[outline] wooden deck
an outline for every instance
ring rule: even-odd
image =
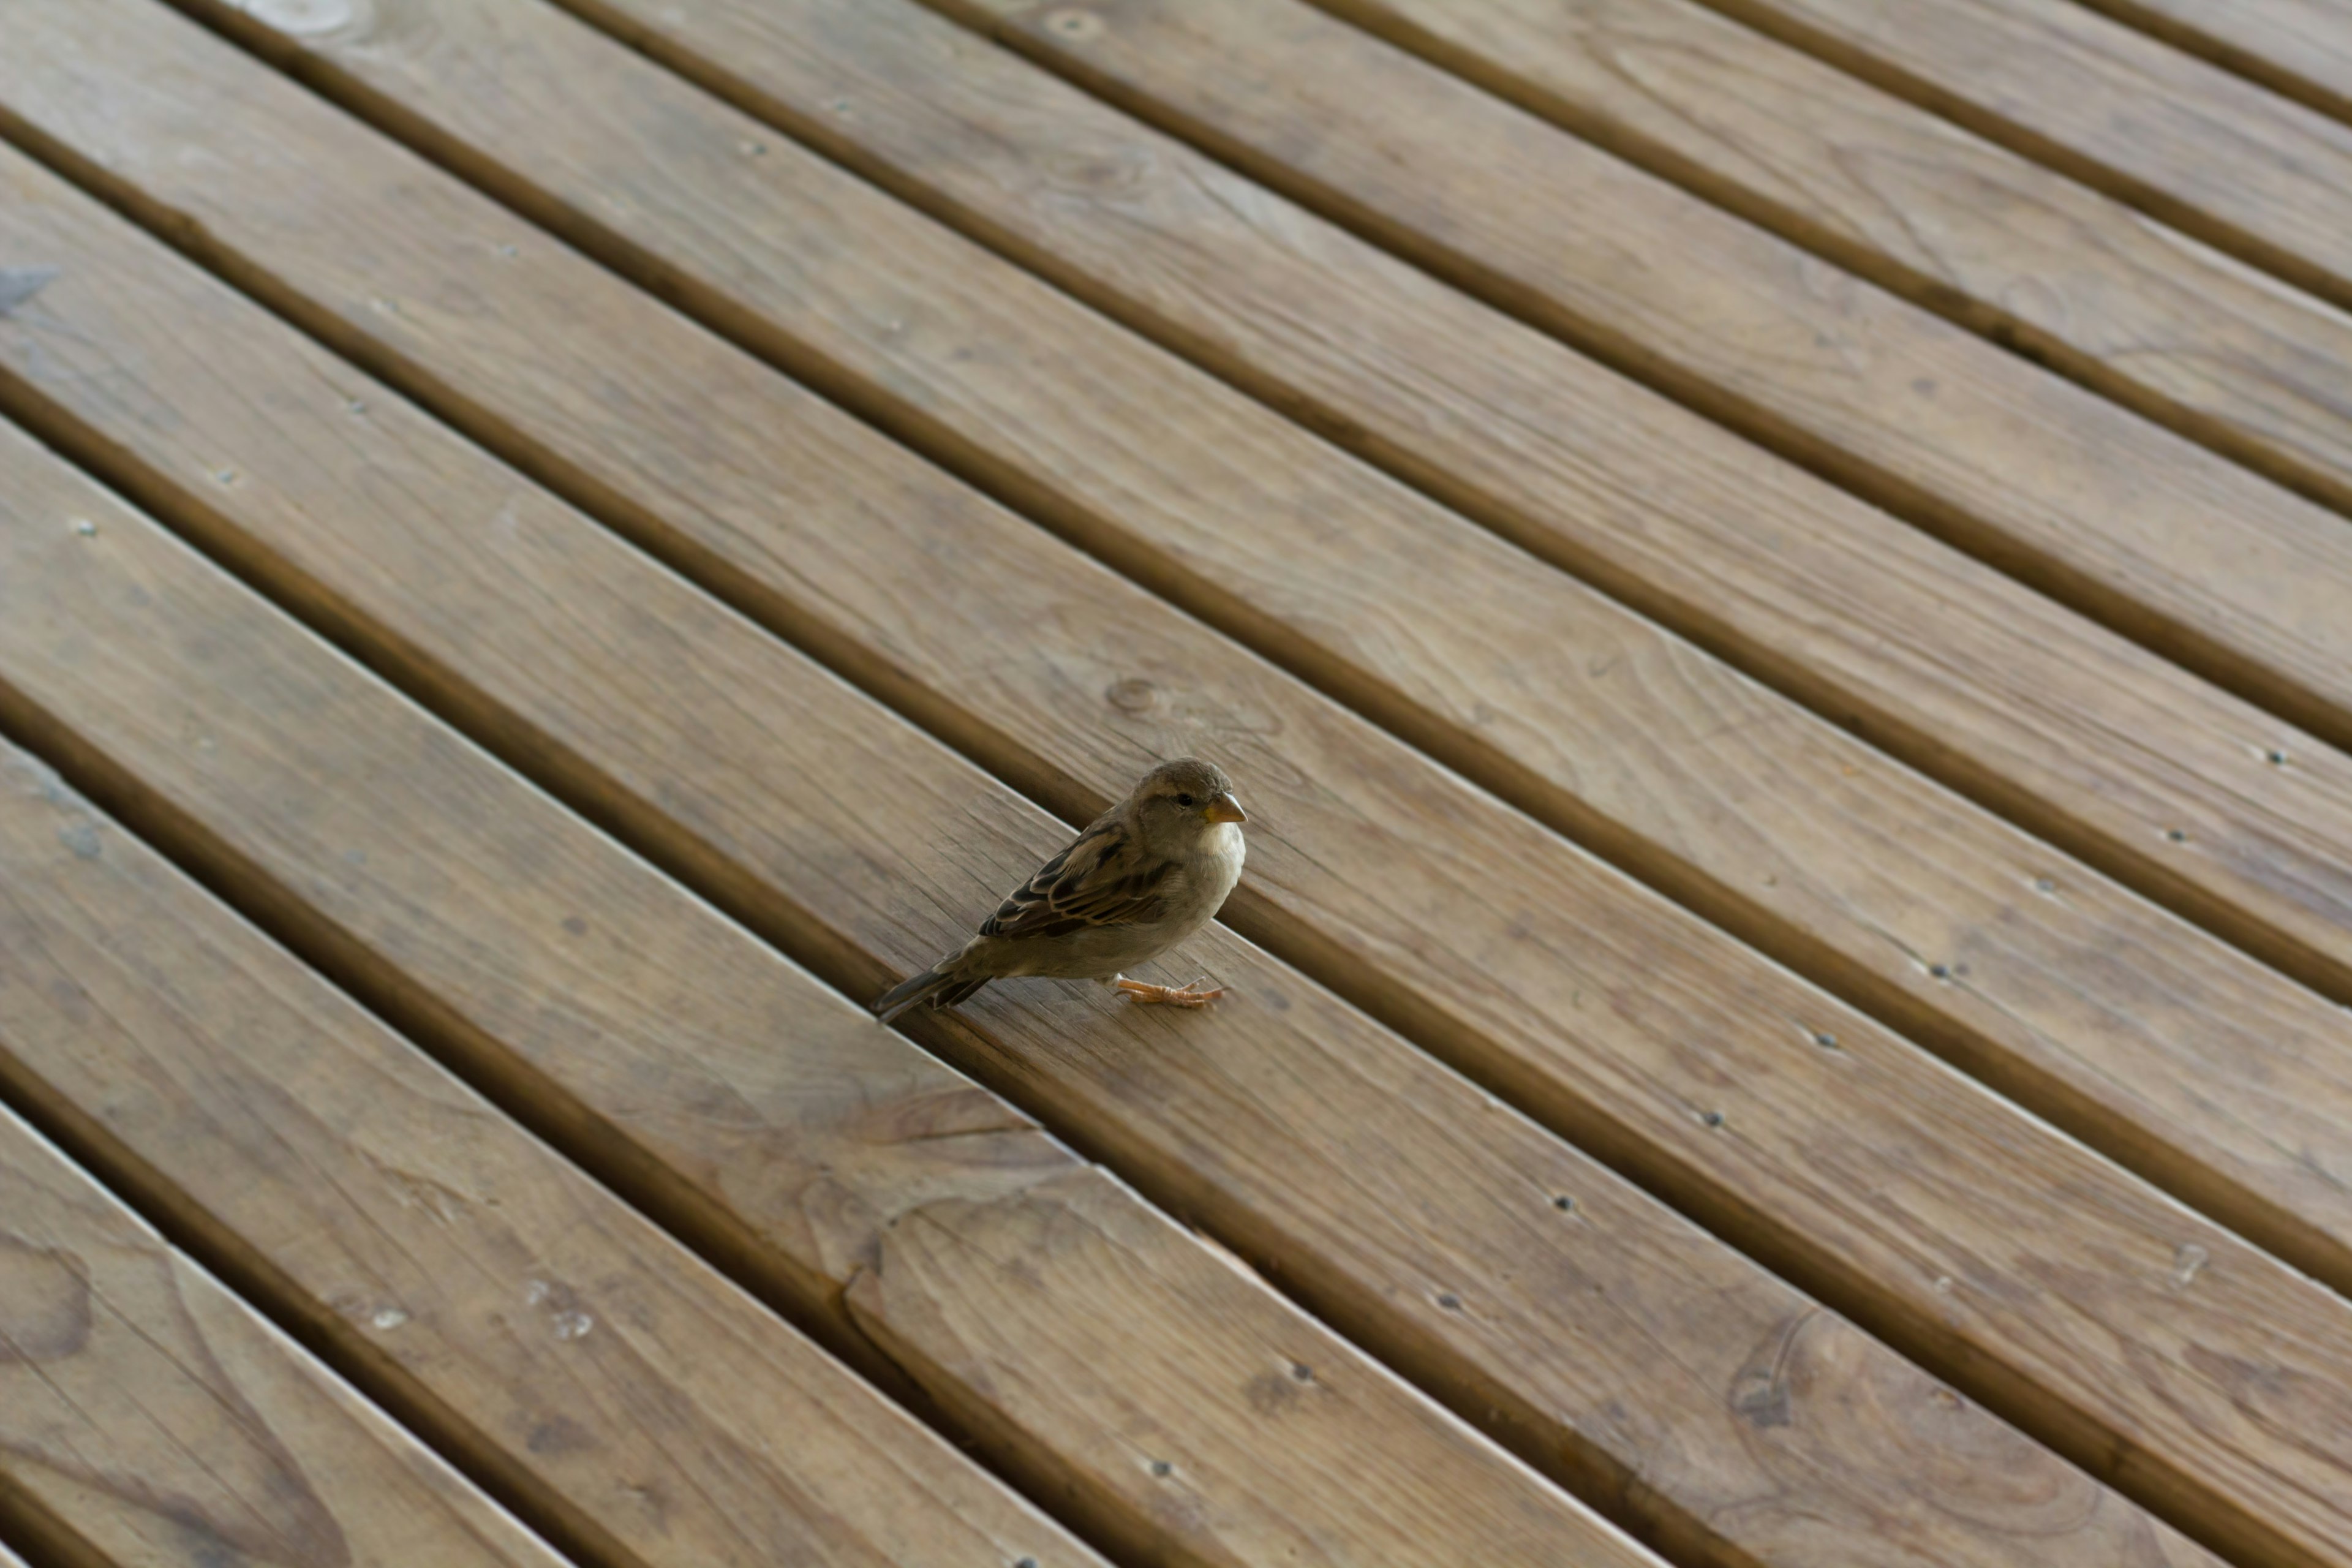
[[[2318,0],[0,0],[0,1568],[392,1564],[1900,1568],[2352,1568],[2352,9]],[[1159,968],[1229,988],[1211,1013],[1133,1008],[1090,986],[1025,981],[885,1030],[861,1004],[938,952],[1155,759],[1194,751],[1225,765],[1251,813],[1249,874],[1218,927]]]

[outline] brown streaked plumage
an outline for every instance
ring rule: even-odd
[[[993,979],[1033,976],[1102,979],[1136,1001],[1202,1006],[1223,992],[1151,985],[1124,978],[1123,971],[1149,961],[1191,936],[1213,919],[1238,879],[1245,853],[1239,825],[1246,820],[1222,770],[1199,759],[1181,758],[1162,764],[1142,777],[1126,800],[1098,818],[1007,897],[961,950],[889,990],[870,1005],[885,1022],[920,1002],[940,1008],[959,1005]]]

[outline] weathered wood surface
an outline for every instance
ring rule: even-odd
[[[1096,551],[1555,825],[1603,848],[1753,942],[1864,999],[2018,1097],[2339,1288],[2352,1289],[2352,1084],[2335,1061],[2347,1031],[2339,1010],[1914,775],[1592,593],[1356,464],[604,39],[537,5],[407,0],[377,5],[367,26],[310,43],[310,65],[592,250],[603,251],[877,418],[1024,496]],[[809,28],[771,7],[703,5],[702,37],[738,71],[831,91],[844,77],[814,61]],[[122,374],[58,378],[58,399]],[[1962,984],[1937,979],[1924,953],[1963,966]],[[923,330],[906,331],[906,300],[921,300]]]
[[[985,996],[982,1020],[933,1037],[1268,1266],[1323,1315],[1692,1561],[1869,1564],[2201,1561],[2190,1549],[1870,1340],[1242,942],[1219,932],[1175,962],[1183,977],[1203,967],[1237,989],[1224,1008],[1179,1023],[1011,991]],[[312,614],[343,622],[363,647],[603,806],[859,994],[927,959],[1066,831],[737,621],[159,247],[20,163],[1,158],[0,248],[50,257],[60,277],[37,307],[0,326],[0,399],[46,425]],[[616,658],[637,679],[618,689],[602,673]],[[848,799],[843,779],[895,781]]]
[[[2069,174],[2116,195],[2297,285],[2352,308],[2352,128],[2066,0],[1706,0],[1710,4]],[[2242,0],[2198,7],[2200,14],[2241,10]]]
[[[264,1290],[282,1321],[297,1321],[475,1473],[495,1476],[594,1562],[656,1563],[951,1564],[978,1561],[1096,1563],[1099,1559],[226,910],[20,753],[0,752],[0,1072],[18,1097],[77,1132],[115,1184],[204,1237]],[[888,1141],[920,1126],[883,1118],[869,1133],[875,1162],[927,1158]]]
[[[858,10],[888,25],[825,24],[833,10],[801,11],[774,29],[741,7],[696,7],[698,26],[780,60],[800,45],[828,78],[795,129],[856,167],[964,220],[1073,291],[1135,322],[1508,535],[1720,650],[1904,755],[2342,994],[2352,994],[2352,889],[2343,886],[2344,846],[2308,842],[2309,826],[2352,813],[2352,773],[2342,759],[1874,512],[1317,222],[1196,155],[919,12],[877,5]],[[778,110],[790,101],[786,85],[763,100]],[[2152,732],[2171,737],[2161,752],[2140,744]]]
[[[91,176],[291,310],[712,579],[1072,816],[1128,783],[1139,757],[1198,746],[1235,763],[1265,809],[1238,917],[1671,1195],[2010,1408],[2105,1474],[2121,1475],[2218,1536],[2294,1561],[2338,1555],[2345,1457],[2324,1447],[2347,1306],[1969,1084],[1908,1046],[1650,897],[1077,556],[933,473],[436,174],[152,9],[119,31],[87,5],[35,73],[92,110],[68,136]],[[235,178],[241,149],[266,150],[267,177]],[[205,147],[204,178],[176,180],[191,144]],[[1439,1288],[1433,1310],[1472,1311],[1468,1298]],[[2074,1199],[2062,1221],[2048,1213],[2052,1191]]]
[[[1980,340],[1303,3],[1121,0],[1079,9],[1007,0],[1006,34],[1217,148],[1250,173],[1376,234],[1383,243],[2044,589],[2347,743],[2352,730],[2352,627],[2339,608],[2352,594],[2352,536],[2336,515]],[[1084,14],[1093,25],[1080,31],[1055,19]]]
[[[2025,353],[2146,416],[2332,505],[2352,510],[2352,317],[2259,274],[2107,197],[1688,0],[1338,0],[1328,8],[1901,295]]]
[[[200,557],[10,429],[0,459],[21,522],[0,539],[0,716],[238,893],[363,999],[523,1106],[561,1147],[818,1323],[859,1363],[918,1388],[1050,1507],[1124,1554],[1165,1563],[1437,1561],[1465,1550],[1481,1560],[1652,1561],[1559,1493],[1042,1134],[1020,1114],[906,1042],[324,647]],[[530,554],[524,488],[510,487],[508,509],[470,514],[471,527]],[[848,770],[831,776],[857,804],[884,795],[889,777]],[[503,579],[519,596],[560,592],[562,573]],[[1115,1364],[1083,1358],[1112,1323],[1120,1340]],[[602,685],[625,679],[626,662],[583,661]],[[566,666],[579,652],[541,638],[533,656]],[[986,809],[970,800],[932,804],[940,821]],[[812,727],[784,739],[821,758],[824,732]]]
[[[250,1563],[298,1568],[412,1568],[413,1564],[555,1568],[562,1561],[508,1515],[150,1228],[9,1110],[0,1107],[0,1519],[26,1547],[72,1567],[192,1568]],[[0,998],[12,995],[26,978],[13,945],[0,972]],[[21,787],[21,764],[9,759],[6,792]]]
[[[1516,110],[1301,5],[1161,6],[1138,0],[1087,9],[1087,28],[1057,27],[1040,7],[1003,23],[1008,37],[1278,182],[1322,188],[1326,202],[1437,263],[1442,249],[1528,313],[1551,321],[1577,305],[1631,354],[1759,355],[1748,378],[1760,395],[1811,402],[1955,406],[1982,443],[1916,442],[1898,454],[1937,485],[2039,488],[2043,500],[1991,537],[1968,510],[1915,493],[1912,512],[1976,534],[1975,547],[2042,582],[2056,571],[2071,591],[2169,656],[2193,659],[2342,742],[2352,731],[2352,623],[2339,612],[2352,580],[2352,533],[2331,515],[1620,164]],[[1814,502],[1802,517],[1759,527],[1761,498],[1789,482],[1747,452],[1747,487],[1706,497],[1694,553],[1669,549],[1657,515],[1720,470],[1650,479],[1635,539],[1570,515],[1517,537],[1706,639],[1762,612],[1781,619],[1766,640],[1743,628],[1738,657],[1912,760],[2344,997],[2352,997],[2352,774],[2342,753],[2309,758],[2305,778],[2263,779],[2264,757],[2294,757],[2297,740],[2262,741],[2274,721],[2053,616],[2048,602],[2001,589],[1874,513]],[[1440,491],[1469,507],[1484,487],[1528,483],[1526,455],[1510,479],[1482,466]],[[1823,301],[1814,322],[1749,310],[1776,288]],[[1515,426],[1485,442],[1552,424],[1499,399],[1490,370],[1475,373],[1486,408],[1513,408]],[[1681,309],[1662,311],[1645,291],[1684,279]],[[1679,239],[1634,216],[1669,203]],[[1923,341],[1895,355],[1885,335],[1904,325]],[[2111,426],[2099,445],[2070,441],[2088,422]],[[1806,437],[1807,458],[1833,463],[1834,446]],[[1563,171],[1577,171],[1583,198],[1561,202]],[[1412,391],[1443,377],[1416,358]],[[1591,416],[1557,427],[1587,438]],[[1351,320],[1379,319],[1350,300]]]
[[[2336,118],[2352,122],[2352,19],[2337,0],[2235,0],[2225,5],[2204,0],[2084,0],[2093,7]]]

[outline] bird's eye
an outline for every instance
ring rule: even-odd
[[[1180,806],[1189,808],[1194,805],[1194,797],[1189,794],[1178,794],[1176,800]]]

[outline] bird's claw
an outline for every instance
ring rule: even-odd
[[[1208,978],[1204,975],[1182,987],[1159,985],[1121,978],[1117,981],[1118,990],[1131,1001],[1148,1005],[1167,1005],[1191,1008],[1206,1007],[1225,994],[1222,987],[1206,990],[1198,989]]]

